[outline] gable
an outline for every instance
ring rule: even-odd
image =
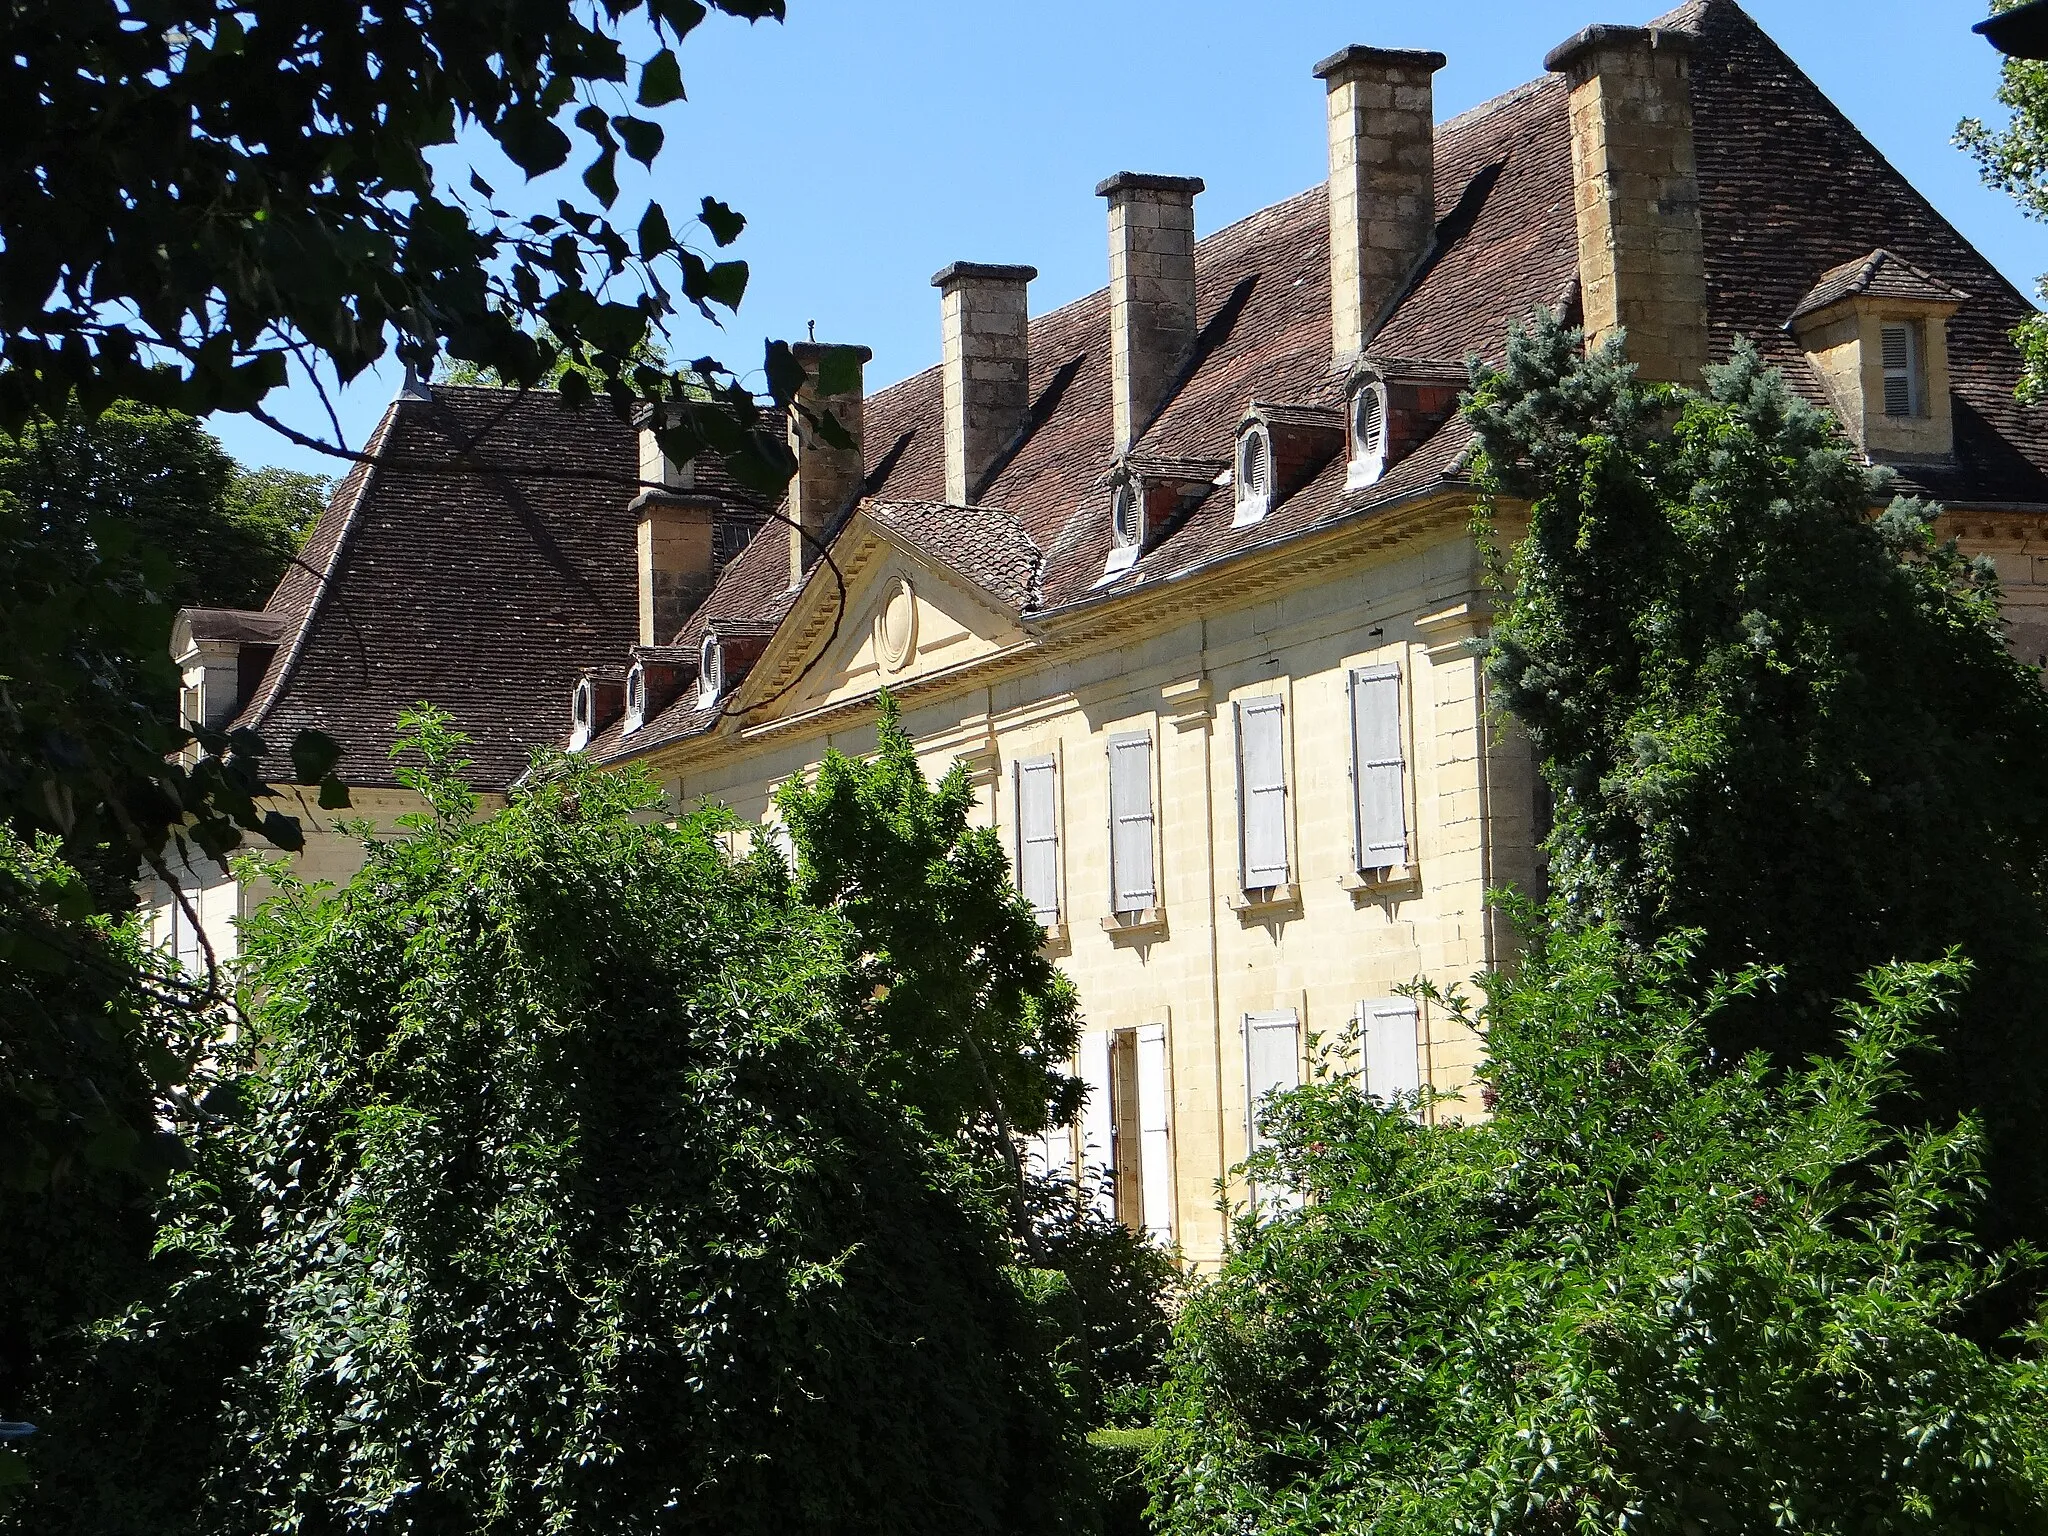
[[[787,694],[748,714],[751,725],[873,695],[879,688],[906,689],[1028,642],[1014,614],[946,567],[864,519],[837,542],[833,551],[846,587],[843,610],[828,571],[814,571],[771,654],[749,679],[747,692],[764,701],[783,688]]]

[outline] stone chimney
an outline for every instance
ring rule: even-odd
[[[1193,349],[1197,334],[1193,198],[1205,188],[1201,178],[1149,175],[1125,171],[1100,182],[1095,192],[1108,199],[1110,261],[1111,351],[1115,449],[1126,451],[1155,415]]]
[[[1433,75],[1448,62],[1442,53],[1351,46],[1319,62],[1313,73],[1327,84],[1328,178],[1333,363],[1342,369],[1356,360],[1431,246],[1435,230]]]
[[[866,347],[804,342],[792,344],[792,352],[807,376],[789,416],[788,441],[797,467],[788,489],[785,514],[794,526],[790,530],[790,585],[794,589],[814,562],[833,523],[861,494],[865,472],[862,452],[863,370],[873,353]],[[829,444],[802,411],[821,416],[828,413],[851,442],[846,448]]]
[[[1672,30],[1600,25],[1582,31],[1547,55],[1545,68],[1566,75],[1570,88],[1569,114],[1580,280],[1588,345],[1595,345],[1620,326],[1627,331],[1627,354],[1645,380],[1696,383],[1707,361],[1706,292],[1689,76],[1692,36]]]
[[[648,490],[631,504],[638,517],[636,534],[639,645],[660,646],[670,643],[709,593],[715,577],[714,538],[717,502],[691,493]]]
[[[990,469],[1023,433],[1030,410],[1027,286],[1038,274],[1031,266],[954,262],[932,277],[942,300],[945,500],[962,506],[975,503]]]

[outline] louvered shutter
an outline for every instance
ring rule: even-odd
[[[1110,1076],[1110,1037],[1107,1031],[1091,1031],[1081,1037],[1079,1056],[1079,1074],[1086,1088],[1086,1098],[1080,1119],[1082,1184],[1100,1214],[1106,1219],[1115,1219],[1113,1119]]]
[[[1141,1157],[1143,1222],[1148,1236],[1161,1243],[1170,1243],[1173,1237],[1172,1214],[1173,1175],[1169,1117],[1169,1097],[1165,1026],[1156,1024],[1141,1026],[1136,1033],[1136,1056]]]
[[[1015,766],[1017,818],[1017,875],[1019,888],[1041,923],[1049,927],[1058,921],[1057,855],[1058,847],[1057,812],[1054,758],[1048,757],[1018,762]]]
[[[1241,701],[1235,706],[1238,724],[1242,886],[1250,890],[1286,885],[1288,876],[1281,696],[1276,695]]]
[[[1029,1141],[1027,1148],[1029,1165],[1033,1171],[1045,1179],[1071,1184],[1074,1177],[1074,1153],[1071,1128],[1050,1129]]]
[[[1113,736],[1109,742],[1112,880],[1115,912],[1122,913],[1138,912],[1157,905],[1154,870],[1154,822],[1151,761],[1152,745],[1148,734]]]
[[[1247,1079],[1248,1142],[1253,1151],[1267,1144],[1259,1129],[1259,1116],[1271,1094],[1300,1086],[1301,1079],[1298,1017],[1293,1009],[1246,1014],[1244,1023]]]
[[[1401,724],[1401,677],[1398,665],[1380,665],[1352,670],[1350,677],[1354,811],[1354,847],[1357,869],[1382,869],[1407,863],[1406,789]]]
[[[1881,340],[1884,381],[1884,410],[1886,415],[1909,416],[1917,414],[1916,348],[1913,328],[1906,324],[1886,324],[1881,327]]]
[[[1397,1095],[1413,1096],[1421,1087],[1416,1005],[1411,999],[1394,997],[1364,1001],[1359,1004],[1359,1022],[1364,1061],[1364,1085],[1368,1094],[1384,1099]]]

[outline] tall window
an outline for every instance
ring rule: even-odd
[[[1408,998],[1390,997],[1359,1002],[1357,1015],[1363,1060],[1363,1086],[1368,1094],[1383,1099],[1398,1095],[1415,1095],[1421,1087],[1416,1004]]]
[[[1142,544],[1144,535],[1144,498],[1142,488],[1135,481],[1118,485],[1113,498],[1113,543],[1120,548],[1134,548]]]
[[[1889,416],[1917,416],[1922,414],[1921,399],[1919,327],[1911,322],[1892,322],[1881,325],[1881,340],[1884,383],[1884,413]]]
[[[1154,864],[1154,818],[1152,784],[1152,740],[1147,733],[1111,736],[1108,745],[1111,833],[1110,843],[1113,910],[1120,915],[1140,912],[1158,905]]]
[[[1016,866],[1019,889],[1043,925],[1050,927],[1059,921],[1058,878],[1058,827],[1055,759],[1049,756],[1017,762],[1014,771],[1017,818]]]
[[[701,643],[699,661],[699,708],[708,707],[718,702],[723,692],[722,646],[716,634],[706,633]]]
[[[1286,790],[1283,741],[1283,699],[1278,694],[1239,701],[1236,706],[1242,887],[1248,891],[1287,885],[1289,876],[1286,830]]]
[[[1166,1030],[1162,1023],[1086,1033],[1082,1040],[1079,1066],[1088,1093],[1082,1115],[1082,1162],[1100,1213],[1163,1242],[1171,1242],[1173,1231],[1173,1187]]]
[[[1291,1009],[1246,1013],[1243,1022],[1247,1092],[1246,1107],[1247,1148],[1254,1152],[1268,1144],[1259,1124],[1274,1095],[1298,1087],[1302,1081],[1300,1028],[1297,1014]],[[1269,1211],[1289,1203],[1276,1192],[1253,1190],[1254,1204]]]
[[[1350,694],[1355,868],[1372,872],[1408,863],[1405,773],[1401,721],[1401,675],[1399,665],[1387,664],[1355,669],[1349,675]]]

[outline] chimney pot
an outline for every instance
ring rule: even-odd
[[[955,261],[933,276],[931,284],[941,290],[945,481],[947,501],[964,506],[977,501],[991,469],[1022,435],[1030,416],[1027,284],[1038,276],[1035,267]]]
[[[1333,365],[1348,368],[1386,318],[1434,239],[1434,172],[1433,75],[1448,62],[1442,52],[1351,46],[1323,59],[1312,72],[1326,83],[1329,163],[1329,211]]]
[[[815,559],[832,524],[861,495],[865,470],[862,448],[863,389],[862,370],[872,357],[871,349],[806,341],[791,344],[792,354],[805,370],[805,380],[789,413],[788,440],[797,468],[789,486],[785,514],[790,522],[790,586],[797,586]],[[855,360],[853,388],[827,396],[819,392],[819,373],[823,359],[832,352],[851,352]],[[852,442],[843,448],[827,443],[805,413],[830,415]]]
[[[1647,381],[1696,383],[1707,361],[1706,288],[1689,77],[1691,35],[1665,29],[1601,25],[1584,29],[1546,55],[1546,67],[1567,77],[1580,284],[1588,346],[1596,346],[1619,327],[1627,330],[1629,359]]]
[[[1127,452],[1154,418],[1193,349],[1197,335],[1193,199],[1206,187],[1201,178],[1157,175],[1124,171],[1101,181],[1095,191],[1109,203],[1111,360],[1115,447]]]

